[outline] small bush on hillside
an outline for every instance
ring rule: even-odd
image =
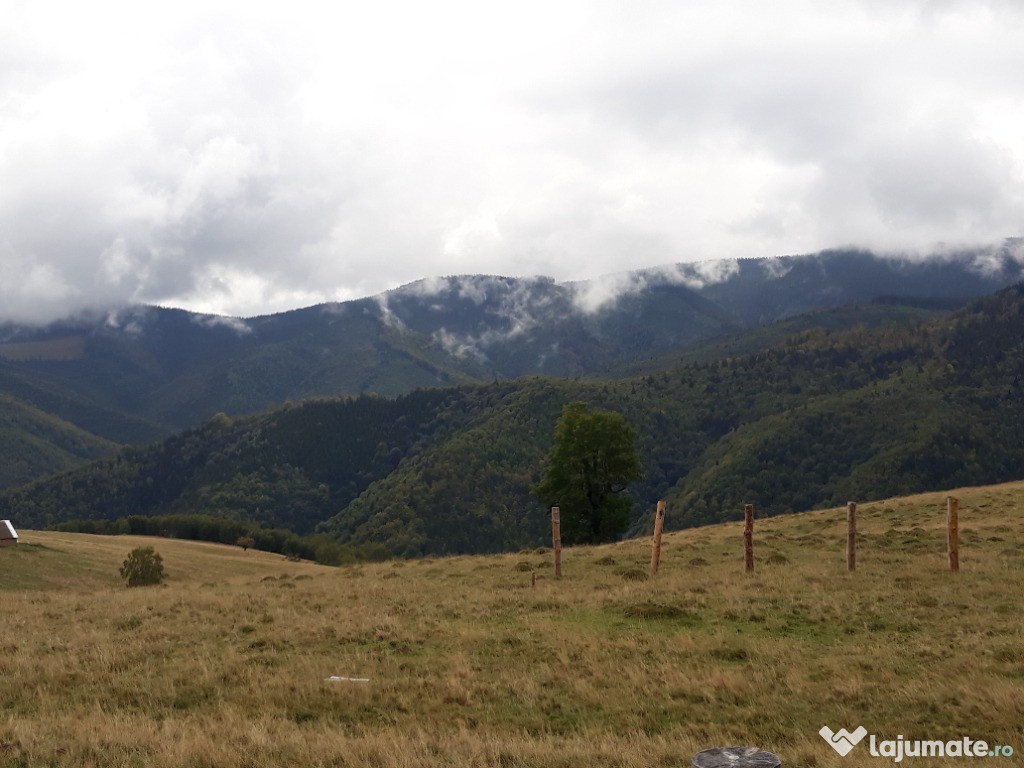
[[[120,573],[129,587],[143,586],[160,584],[165,576],[162,558],[152,547],[139,547],[130,552],[120,569]]]

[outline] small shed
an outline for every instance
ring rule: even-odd
[[[0,546],[12,546],[18,544],[18,535],[15,529],[9,520],[2,520],[0,523]]]

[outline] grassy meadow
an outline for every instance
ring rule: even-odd
[[[817,735],[822,726],[866,729],[884,739],[982,739],[1024,752],[1024,648],[1021,613],[1024,564],[1024,483],[960,491],[961,573],[949,574],[945,552],[945,493],[861,505],[857,572],[845,571],[845,508],[756,521],[754,575],[743,572],[742,522],[666,534],[659,575],[649,579],[650,540],[563,551],[563,579],[552,578],[552,553],[542,550],[498,556],[440,558],[329,568],[237,548],[171,540],[22,531],[22,545],[0,550],[4,632],[0,641],[0,766],[256,767],[261,766],[655,767],[688,766],[693,753],[712,746],[752,745],[778,753],[787,768],[888,764],[892,758],[869,757],[866,740],[844,759]],[[163,557],[169,580],[160,587],[125,589],[116,571],[130,549],[152,544]],[[957,765],[968,758],[905,758],[913,766]]]

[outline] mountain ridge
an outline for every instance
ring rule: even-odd
[[[422,279],[371,298],[319,305],[245,320],[155,307],[131,307],[88,313],[41,328],[0,325],[0,391],[108,443],[145,444],[193,426],[222,412],[234,417],[264,411],[288,401],[375,393],[393,397],[418,389],[507,380],[536,374],[561,378],[604,378],[655,370],[683,350],[808,311],[880,300],[940,304],[947,309],[1010,284],[1024,275],[1024,252],[1012,242],[1000,249],[947,255],[930,261],[893,260],[854,250],[800,256],[674,264],[567,283],[543,277],[521,278],[476,275]],[[81,458],[70,457],[47,468],[54,472],[76,464]]]
[[[72,517],[103,518],[132,514],[202,513],[324,533],[347,545],[384,544],[395,553],[409,555],[497,551],[544,543],[546,513],[528,492],[540,476],[556,419],[565,403],[580,400],[623,413],[636,431],[647,478],[629,491],[637,505],[631,533],[646,530],[655,500],[666,499],[674,509],[670,529],[731,519],[749,502],[766,515],[948,487],[1024,478],[1024,285],[987,296],[952,314],[912,316],[903,323],[839,328],[812,324],[787,335],[770,328],[747,331],[754,336],[767,335],[771,343],[746,342],[743,354],[683,360],[673,367],[621,380],[540,377],[419,390],[396,398],[364,397],[296,403],[264,414],[233,420],[223,415],[150,448],[136,448],[83,469],[0,494],[0,511],[42,526]]]

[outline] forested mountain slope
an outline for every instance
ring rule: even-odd
[[[997,482],[1024,477],[1024,289],[1015,286],[931,321],[837,331],[816,327],[726,359],[686,362],[646,375],[613,382],[542,378],[419,391],[392,400],[376,397],[302,403],[244,420],[219,417],[151,448],[133,448],[112,459],[3,494],[0,512],[35,527],[67,519],[180,512],[242,517],[304,531],[318,528],[345,542],[382,542],[399,554],[503,550],[542,543],[547,538],[546,513],[528,493],[530,483],[539,478],[554,424],[564,404],[576,399],[623,412],[636,430],[647,479],[630,490],[637,503],[633,532],[642,530],[658,497],[670,501],[669,528],[734,518],[745,503],[754,503],[764,515],[945,487]]]
[[[111,453],[116,446],[36,408],[7,395],[0,394],[0,486],[19,485],[39,476],[58,472]]]
[[[420,388],[544,375],[564,377],[613,376],[626,365],[635,370],[701,342],[821,308],[870,303],[888,295],[905,305],[924,302],[947,309],[1011,284],[1024,275],[1020,243],[1008,242],[1003,248],[914,260],[885,258],[861,251],[831,251],[806,256],[681,263],[573,283],[558,283],[548,278],[512,278],[476,275],[426,279],[371,298],[323,305],[245,320],[153,307],[125,307],[88,313],[40,328],[0,324],[0,390],[109,441],[139,444],[197,424],[221,411],[233,417],[265,410],[290,400],[375,393],[393,397]]]

